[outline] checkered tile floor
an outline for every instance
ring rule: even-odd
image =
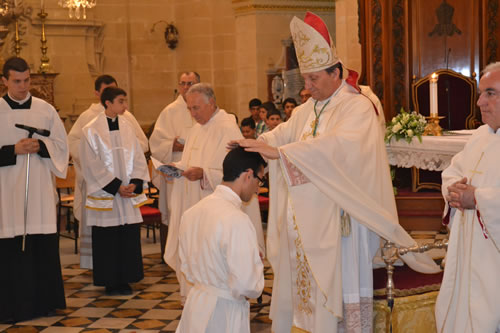
[[[179,286],[174,272],[166,265],[161,263],[160,254],[150,254],[144,256],[144,268],[145,278],[138,283],[132,284],[133,294],[128,296],[105,296],[103,287],[97,287],[92,284],[92,271],[80,269],[78,264],[74,264],[64,267],[62,272],[65,286],[67,308],[63,310],[58,310],[54,316],[48,317],[43,317],[13,325],[0,325],[0,332],[20,333],[25,332],[63,333],[90,332],[100,333],[115,332],[174,332],[178,324],[182,311],[180,303]],[[251,300],[251,318],[252,332],[270,332],[270,321],[268,317],[269,306],[258,306],[256,300]],[[270,267],[266,265],[266,292],[270,294],[273,276]],[[263,303],[268,303],[270,298],[266,293],[263,297]]]
[[[158,244],[153,244],[151,240],[143,236],[144,269],[145,277],[141,282],[132,285],[134,291],[132,295],[126,296],[105,296],[103,287],[97,287],[92,284],[92,271],[79,268],[77,255],[72,255],[73,247],[72,241],[61,238],[61,252],[68,251],[61,254],[67,306],[65,310],[59,310],[54,316],[37,318],[32,320],[11,325],[0,324],[0,332],[19,333],[66,333],[89,332],[101,333],[116,332],[144,333],[163,332],[174,332],[178,324],[182,311],[180,303],[179,286],[174,272],[166,265],[161,262]],[[269,305],[258,306],[256,300],[251,300],[251,331],[257,333],[270,332]],[[441,239],[445,236],[435,232],[410,232],[411,236],[420,244]],[[270,266],[266,261],[265,270],[265,288],[263,298],[263,304],[269,303],[273,276]],[[444,256],[444,250],[433,250],[432,257],[437,258]]]

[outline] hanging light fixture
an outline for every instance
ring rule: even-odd
[[[69,12],[69,17],[72,18],[80,19],[81,18],[86,19],[86,10],[92,8],[96,6],[96,1],[98,0],[59,0],[58,5],[64,8],[68,8]]]

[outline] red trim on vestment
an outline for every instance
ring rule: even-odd
[[[479,210],[476,209],[476,214],[480,225],[482,230],[483,236],[486,238],[484,239],[488,239],[487,231],[481,216]]]
[[[327,42],[329,46],[331,46],[331,42],[327,26],[326,25],[322,19],[318,16],[310,12],[307,12],[305,18],[304,17],[304,22],[309,25],[317,31]]]

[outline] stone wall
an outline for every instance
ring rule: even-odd
[[[219,106],[238,115],[240,120],[248,115],[248,101],[255,96],[267,100],[266,70],[283,67],[281,40],[289,37],[289,22],[294,15],[303,18],[306,9],[312,10],[324,18],[337,45],[341,57],[360,63],[360,51],[355,42],[357,38],[357,0],[301,0],[97,0],[97,7],[87,11],[87,20],[69,20],[67,10],[58,6],[56,0],[46,0],[46,10],[49,15],[46,22],[48,53],[53,70],[59,74],[55,82],[55,100],[61,115],[74,119],[95,99],[93,85],[96,76],[105,73],[115,76],[120,86],[128,92],[130,109],[145,129],[153,123],[162,109],[174,99],[179,72],[191,70],[199,72],[204,82],[209,82],[214,86]],[[21,54],[36,70],[40,64],[40,21],[36,14],[40,9],[40,0],[19,0],[26,8],[32,8],[32,12],[22,25],[27,32],[22,36],[24,44]],[[173,22],[179,31],[179,43],[175,50],[169,49],[164,40],[165,23]],[[6,58],[10,49],[8,41],[2,52]],[[356,29],[347,28],[356,20]],[[335,10],[343,15],[335,19]],[[71,119],[67,119],[67,127],[71,127]]]

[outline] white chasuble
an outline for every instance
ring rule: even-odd
[[[132,128],[126,120],[119,116],[114,120],[119,122],[119,130],[110,131],[108,125],[107,118],[104,113],[100,113],[96,118],[83,128],[83,136],[80,147],[80,155],[83,174],[86,184],[86,199],[84,213],[88,225],[102,227],[115,226],[142,222],[142,217],[138,207],[146,201],[144,193],[132,198],[124,198],[117,193],[113,196],[102,189],[115,178],[121,179],[123,185],[128,185],[130,180],[135,178],[141,179],[145,182],[149,181],[149,174],[144,154],[138,141],[135,136]]]
[[[51,158],[44,158],[37,154],[30,154],[29,184],[26,234],[49,234],[56,233],[56,199],[54,179],[54,175],[61,178],[65,178],[67,169],[69,153],[66,134],[63,124],[56,111],[50,104],[36,97],[32,97],[31,109],[19,109],[13,110],[4,99],[0,97],[0,114],[1,124],[0,147],[7,145],[14,145],[20,140],[28,137],[28,131],[15,127],[15,123],[51,131],[48,137],[33,134],[33,138],[43,141]],[[16,155],[16,164],[2,167],[0,171],[0,238],[11,238],[24,234],[24,212],[27,154]]]
[[[250,333],[249,303],[244,297],[257,298],[261,293],[264,286],[263,265],[259,255],[259,248],[253,224],[245,213],[241,210],[242,202],[238,195],[227,186],[219,185],[212,194],[205,198],[188,210],[183,215],[179,233],[179,245],[180,269],[194,286],[189,292],[188,297],[176,332],[183,333]]]
[[[92,240],[91,231],[91,226],[88,225],[82,212],[85,201],[86,195],[85,185],[82,173],[80,161],[80,143],[83,133],[83,128],[100,114],[104,112],[104,106],[100,103],[92,103],[88,109],[82,112],[72,127],[68,135],[68,140],[70,152],[74,166],[76,179],[75,181],[74,200],[73,212],[76,219],[80,222],[79,226],[80,250],[80,268],[92,269],[92,249],[91,244]],[[122,115],[129,123],[133,127],[135,135],[139,141],[143,152],[148,152],[148,141],[141,127],[133,115],[128,110]]]
[[[152,156],[164,164],[168,164],[174,162],[179,162],[182,156],[182,152],[172,151],[174,140],[177,138],[181,143],[185,142],[188,136],[189,132],[196,122],[191,116],[186,103],[182,95],[179,95],[176,100],[167,106],[160,114],[157,120],[149,141]],[[159,206],[162,216],[162,222],[168,226],[171,207],[170,201],[173,184],[173,180],[166,180],[165,177],[155,170],[153,170],[153,183],[159,190]]]
[[[213,192],[216,187],[222,180],[222,163],[227,153],[226,145],[229,141],[243,138],[233,116],[228,114],[223,110],[218,109],[205,125],[195,124],[189,133],[180,162],[174,164],[183,170],[187,170],[191,167],[199,167],[203,169],[203,180],[190,181],[183,177],[174,180],[171,203],[171,214],[164,258],[168,265],[176,271],[181,288],[181,296],[185,297],[188,291],[184,276],[178,269],[178,231],[182,215],[185,211],[205,197]],[[254,224],[261,252],[265,254],[264,241],[261,220],[257,197],[255,196],[249,203],[242,206],[243,211],[249,215]]]
[[[372,231],[405,247],[416,244],[398,223],[387,158],[378,121],[371,102],[365,97],[356,93],[350,86],[342,83],[321,114],[314,138],[314,102],[313,98],[295,109],[289,121],[280,125],[274,130],[263,135],[262,139],[279,148],[281,169],[275,164],[270,166],[271,177],[270,214],[268,229],[268,257],[278,278],[274,279],[273,297],[270,316],[273,320],[273,332],[278,333],[289,332],[292,324],[306,332],[336,332],[337,323],[348,317],[359,317],[355,320],[346,321],[339,325],[340,331],[346,326],[349,331],[362,332],[371,330],[371,299],[372,295],[371,264],[377,243]],[[429,257],[411,255],[406,260],[420,271],[435,272],[440,270]],[[350,215],[352,229],[349,237],[341,239],[341,208]],[[325,104],[318,103],[315,108],[318,115]],[[295,257],[289,257],[289,251],[295,251]],[[345,317],[342,309],[345,305],[347,312]]]
[[[465,177],[472,186],[476,187],[475,193],[476,209],[467,209],[463,213],[446,205],[445,216],[450,213],[451,230],[445,264],[444,276],[436,304],[436,321],[438,332],[448,333],[455,332],[498,332],[500,328],[500,290],[498,280],[500,273],[500,175],[498,169],[500,158],[500,131],[495,132],[487,125],[483,125],[476,131],[462,151],[453,158],[451,164],[442,174],[443,183],[442,188],[444,196],[448,195],[447,187]]]

